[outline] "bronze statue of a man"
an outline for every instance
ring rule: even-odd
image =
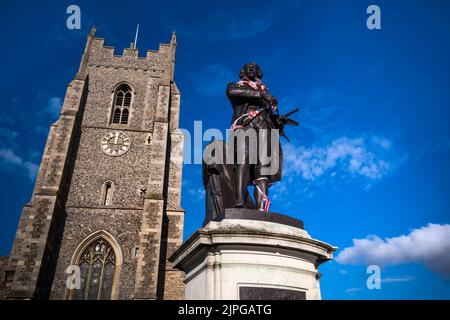
[[[249,151],[254,150],[245,139],[243,143],[237,143],[235,150],[235,173],[234,186],[236,207],[246,208],[247,198],[247,187],[253,183],[255,185],[254,196],[257,209],[268,211],[269,202],[268,197],[268,192],[270,183],[281,180],[282,159],[281,146],[277,152],[278,168],[276,172],[268,175],[264,167],[271,164],[265,164],[261,162],[259,148],[269,148],[265,154],[273,154],[270,149],[271,144],[270,139],[270,129],[277,129],[282,130],[286,121],[286,117],[278,115],[277,100],[268,90],[266,86],[262,81],[263,73],[260,67],[255,63],[248,63],[243,66],[239,73],[240,81],[228,85],[226,93],[233,107],[232,130],[255,130],[258,138],[256,142],[258,151],[256,157],[256,163],[250,163],[249,158]],[[267,134],[262,139],[259,133],[262,130],[266,130]]]
[[[242,208],[268,211],[270,203],[268,196],[269,184],[281,180],[282,166],[282,151],[278,136],[285,136],[283,129],[286,124],[299,125],[297,121],[287,118],[292,114],[298,111],[298,108],[284,115],[278,114],[277,99],[271,95],[266,86],[262,81],[263,74],[261,68],[255,63],[248,63],[242,67],[239,74],[240,80],[229,84],[226,92],[233,108],[232,132],[227,141],[215,140],[210,142],[205,149],[203,160],[202,174],[206,195],[205,218],[204,225],[210,221],[215,220],[229,208]],[[255,186],[254,195],[255,203],[250,196],[247,187],[252,184]]]

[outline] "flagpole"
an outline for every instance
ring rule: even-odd
[[[134,49],[138,48],[137,47],[137,40],[139,29],[139,24],[137,24],[136,34],[135,34]]]

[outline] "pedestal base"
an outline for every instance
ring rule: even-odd
[[[185,271],[185,299],[192,300],[219,299],[247,299],[251,300],[268,299],[285,299],[289,300],[300,299],[321,299],[318,266],[322,263],[331,259],[336,248],[328,244],[311,238],[303,228],[301,221],[283,215],[260,212],[256,215],[245,215],[245,209],[227,209],[226,214],[215,221],[211,221],[203,228],[196,231],[170,258],[175,267]]]

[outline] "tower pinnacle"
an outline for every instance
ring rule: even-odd
[[[176,35],[175,31],[173,31],[170,43],[176,45],[177,45],[177,42]]]

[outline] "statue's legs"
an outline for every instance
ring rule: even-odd
[[[251,167],[249,163],[249,152],[248,143],[245,139],[244,141],[236,141],[235,148],[236,148],[235,157],[235,193],[236,207],[246,208],[247,187],[251,182]]]
[[[268,134],[269,130],[263,127],[262,130],[258,130],[258,154],[257,163],[253,169],[253,182],[255,186],[254,191],[254,197],[256,205],[256,210],[261,210],[268,211],[270,204],[268,197],[269,189],[269,179],[268,172],[270,172],[271,164],[271,160],[266,164],[266,159],[262,158],[260,152],[262,147],[266,156],[273,155],[270,151],[271,146],[270,141],[270,134]],[[264,160],[264,163],[261,161]]]
[[[235,188],[234,192],[236,202],[235,206],[241,208],[246,208],[248,193],[247,189],[248,185],[255,183],[254,197],[256,204],[256,209],[260,209],[267,210],[269,205],[268,196],[269,178],[267,174],[270,170],[271,162],[268,164],[261,163],[259,148],[269,148],[266,154],[270,154],[270,138],[266,135],[261,135],[257,132],[258,141],[252,141],[250,138],[235,144]],[[250,163],[250,159],[255,158],[250,156],[250,152],[256,152],[256,163]],[[257,143],[256,149],[255,147],[249,143]],[[264,144],[258,140],[263,139]],[[249,128],[253,130],[255,128]]]
[[[247,187],[250,182],[250,165],[246,163],[244,164],[237,164],[236,167],[235,191],[236,207],[244,208],[246,207]]]

